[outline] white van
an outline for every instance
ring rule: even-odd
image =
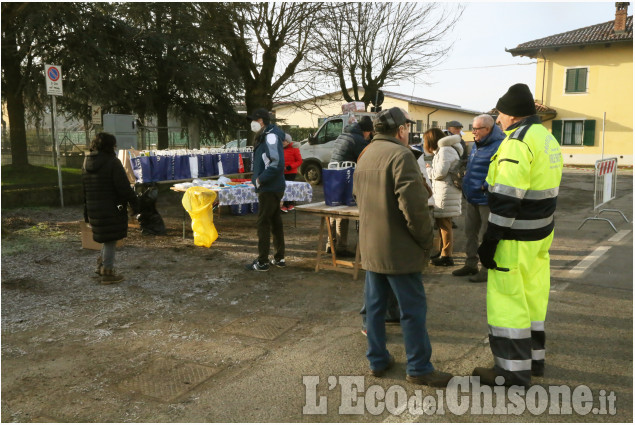
[[[303,176],[306,182],[315,185],[321,183],[322,173],[322,168],[325,168],[329,163],[336,139],[350,123],[354,122],[353,117],[358,122],[364,116],[374,117],[377,113],[365,112],[349,112],[351,113],[328,117],[318,129],[314,135],[309,137],[306,141],[302,141],[300,151],[303,161],[299,171]]]

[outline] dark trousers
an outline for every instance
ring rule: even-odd
[[[290,173],[288,174],[284,174],[285,180],[288,181],[295,181],[296,179],[297,173]],[[295,201],[284,201],[282,205],[286,207],[291,205],[295,205]]]
[[[257,224],[258,244],[258,249],[259,255],[258,260],[261,264],[269,262],[270,242],[270,235],[273,235],[274,255],[274,259],[279,260],[284,259],[285,251],[285,247],[283,227],[280,208],[280,202],[285,192],[262,192],[258,193],[259,207]]]

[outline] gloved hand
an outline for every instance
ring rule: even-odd
[[[494,269],[498,266],[494,259],[498,243],[498,239],[489,238],[485,236],[482,243],[478,249],[478,254],[482,265],[488,269]]]
[[[291,169],[291,166],[289,165],[288,165],[284,168],[288,171],[292,170]]]

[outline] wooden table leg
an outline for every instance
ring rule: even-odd
[[[360,267],[360,251],[359,242],[357,243],[353,273],[353,279],[356,280],[358,279],[358,274]]]
[[[183,209],[182,229],[182,238],[185,239],[185,229],[186,215],[187,213],[185,209]]]
[[[323,237],[326,217],[322,216],[321,218],[320,229],[318,239],[318,243],[316,260],[316,264],[315,271],[317,272],[319,271],[322,252],[323,242]]]
[[[330,222],[331,217],[327,216],[326,219],[327,228],[329,240],[329,246],[331,250],[332,262],[333,266],[337,266],[337,258],[334,244],[333,243],[333,237],[332,232],[333,234],[332,228]]]

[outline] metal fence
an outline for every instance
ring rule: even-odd
[[[87,132],[83,130],[62,130],[58,131],[57,135],[60,146],[60,151],[65,153],[74,152],[82,152],[88,149],[89,141],[94,137],[95,131],[92,129]],[[53,151],[53,143],[51,130],[46,127],[41,129],[28,129],[26,132],[27,152],[31,153],[49,153]],[[2,150],[10,153],[11,149],[10,140],[10,130],[7,130],[2,136]]]
[[[579,226],[578,231],[588,221],[596,220],[597,221],[604,221],[608,222],[617,234],[617,230],[611,220],[598,216],[604,212],[615,212],[621,214],[625,221],[629,222],[625,215],[620,210],[614,209],[602,209],[598,211],[598,209],[612,200],[615,199],[617,182],[617,158],[608,158],[596,161],[595,165],[594,198],[594,209],[595,215],[592,217],[587,217]]]
[[[61,130],[57,132],[58,142],[60,145],[60,153],[62,160],[61,164],[65,167],[76,168],[81,167],[85,153],[88,149],[88,145],[87,140],[92,140],[95,134],[92,128],[88,133],[83,130],[69,130]],[[44,128],[36,129],[30,128],[26,130],[26,139],[28,160],[31,165],[49,166],[56,165],[56,154],[53,144],[51,130]],[[10,127],[2,135],[2,164],[12,164],[10,136]]]
[[[156,149],[158,144],[158,136],[159,130],[167,130],[168,134],[168,148],[172,149],[185,148],[185,149],[190,148],[190,141],[189,132],[187,127],[159,127],[139,126],[137,134],[138,136],[138,146],[140,150],[147,150]]]
[[[29,129],[26,132],[27,151],[29,156],[29,162],[34,165],[50,165],[52,160],[54,165],[55,152],[53,146],[52,133],[49,128]],[[95,129],[91,127],[88,131],[80,129],[62,129],[57,131],[57,136],[60,147],[60,154],[64,156],[82,156],[89,150],[90,142],[94,137],[96,133]],[[136,132],[137,142],[137,148],[141,150],[149,150],[156,149],[158,142],[158,133],[159,127],[145,127],[138,127]],[[168,149],[191,149],[189,133],[187,127],[168,127]],[[10,128],[3,128],[1,141],[2,157],[2,164],[11,163]],[[200,146],[215,147],[223,145],[226,141],[218,140],[211,135],[201,135]]]

